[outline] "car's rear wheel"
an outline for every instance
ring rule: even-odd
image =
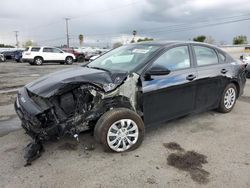
[[[67,58],[66,56],[65,63],[69,65],[73,64],[73,58],[69,56]]]
[[[230,112],[233,108],[235,104],[237,96],[237,89],[235,85],[236,84],[231,83],[229,84],[228,84],[224,91],[222,96],[220,102],[218,110],[219,112],[226,113]]]
[[[143,140],[145,132],[144,124],[140,116],[131,110],[123,108],[118,108],[109,111],[102,115],[98,121],[95,127],[94,132],[95,139],[100,142],[106,151],[123,152],[133,150],[140,146]]]
[[[34,60],[34,64],[37,65],[42,65],[43,63],[43,58],[39,57],[36,57]]]

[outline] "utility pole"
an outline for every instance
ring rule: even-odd
[[[20,31],[14,31],[16,39],[16,46],[17,50],[19,46],[18,36],[18,32]]]
[[[66,30],[67,44],[68,49],[69,47],[69,36],[68,25],[68,21],[71,19],[69,18],[65,18],[66,24]]]

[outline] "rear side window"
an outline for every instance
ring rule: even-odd
[[[25,48],[24,52],[25,51],[28,51],[29,49],[30,48]]]
[[[31,50],[33,52],[37,52],[41,49],[38,47],[32,47]]]
[[[212,49],[207,47],[199,46],[194,46],[194,50],[197,62],[197,65],[200,66],[208,65],[213,64],[218,64],[218,58],[216,52]]]

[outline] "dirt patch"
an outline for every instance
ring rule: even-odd
[[[188,172],[193,180],[198,183],[201,184],[205,184],[209,182],[209,174],[211,174],[203,169],[202,170],[202,165],[207,163],[207,157],[194,151],[186,151],[179,146],[179,144],[175,143],[169,143],[164,145],[169,146],[165,148],[167,148],[173,150],[172,148],[178,148],[174,150],[179,151],[175,153],[171,153],[167,158],[167,164],[181,170]],[[182,150],[179,149],[181,148]]]
[[[154,179],[156,178],[150,177],[152,178],[147,178],[147,183],[150,184],[157,184],[156,180]]]
[[[14,102],[16,98],[16,92],[12,92],[14,93],[2,94],[0,94],[0,106],[3,106],[8,105],[12,103],[14,104]]]
[[[75,144],[71,143],[65,143],[59,146],[58,147],[59,150],[77,150],[78,146],[78,144],[73,143]]]
[[[173,150],[183,151],[184,150],[179,144],[174,142],[169,142],[171,143],[163,143],[163,146],[168,149]]]
[[[17,147],[11,147],[13,148],[9,148],[4,151],[5,152],[9,152],[17,150]]]

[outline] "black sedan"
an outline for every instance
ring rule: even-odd
[[[30,153],[38,154],[42,149],[42,142],[55,138],[59,138],[67,134],[77,138],[79,133],[88,129],[93,130],[95,139],[102,144],[105,150],[117,152],[122,152],[135,149],[142,143],[145,131],[145,125],[150,126],[193,113],[216,109],[220,112],[226,113],[232,110],[238,97],[242,94],[246,80],[245,75],[245,65],[239,62],[223,51],[216,47],[202,43],[186,42],[170,42],[160,43],[153,42],[149,43],[132,44],[120,47],[109,52],[84,66],[68,69],[51,74],[29,84],[19,91],[15,105],[16,111],[22,122],[22,126],[34,140],[33,144],[29,145],[30,149],[37,150]]]

